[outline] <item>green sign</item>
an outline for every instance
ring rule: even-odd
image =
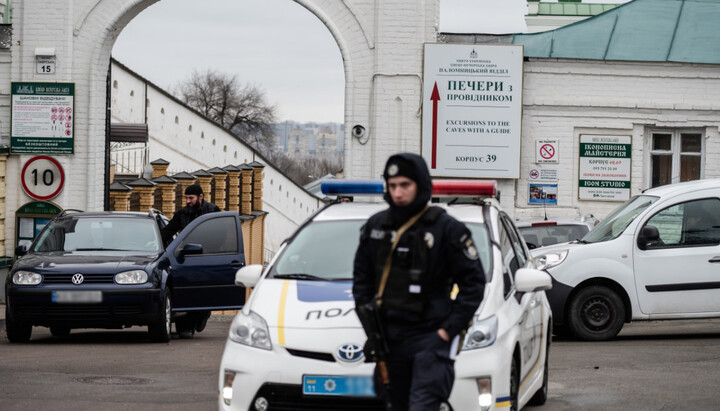
[[[595,135],[580,135],[578,192],[580,200],[621,201],[625,201],[630,197],[631,181],[631,136]]]
[[[11,83],[11,127],[10,154],[74,154],[74,83],[19,83]]]
[[[29,214],[36,215],[34,214],[47,215],[55,215],[59,214],[62,210],[58,207],[51,203],[45,202],[32,202],[24,205],[16,211],[16,214]]]

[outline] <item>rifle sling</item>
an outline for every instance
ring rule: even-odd
[[[411,226],[421,218],[430,207],[426,206],[425,208],[411,218],[397,230],[396,234],[394,239],[382,273],[382,275],[376,297],[376,305],[379,310],[382,304],[382,298],[388,278],[390,273],[393,253],[398,244],[401,237]]]

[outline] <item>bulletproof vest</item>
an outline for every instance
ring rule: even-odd
[[[420,220],[404,233],[393,253],[392,264],[382,300],[384,308],[402,310],[414,313],[422,313],[429,296],[438,293],[429,291],[428,270],[428,257],[430,252],[427,241],[435,241],[426,239],[427,230],[445,210],[435,207],[431,207]],[[388,237],[382,244],[378,251],[377,268],[376,272],[381,273],[387,260],[390,251],[392,233],[387,233]]]

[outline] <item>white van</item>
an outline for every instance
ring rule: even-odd
[[[578,338],[586,340],[607,340],[617,335],[625,323],[638,320],[682,319],[720,317],[720,180],[715,179],[674,184],[650,189],[626,202],[580,240],[533,250],[533,255],[553,278],[553,287],[547,293],[553,312],[555,334],[570,333]]]

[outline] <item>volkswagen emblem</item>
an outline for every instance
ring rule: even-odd
[[[348,362],[356,362],[362,359],[364,355],[362,348],[354,344],[344,344],[338,348],[337,352],[337,356],[341,361]]]
[[[72,276],[72,280],[71,278],[73,284],[78,285],[82,284],[84,280],[84,276],[82,274],[78,273],[77,273]]]

